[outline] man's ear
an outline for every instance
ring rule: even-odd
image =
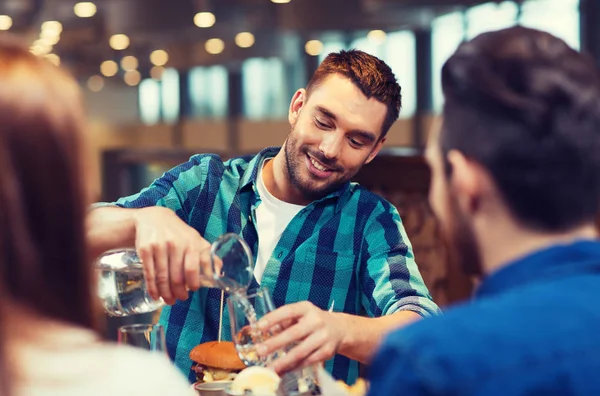
[[[369,155],[365,163],[366,164],[370,163],[376,156],[379,152],[383,145],[386,140],[386,137],[379,139],[372,151]]]
[[[467,213],[473,212],[477,207],[481,196],[483,192],[483,170],[480,165],[464,156],[464,154],[456,150],[450,150],[446,156],[452,170],[449,176],[449,183],[451,188],[455,191],[458,202],[462,209]]]
[[[297,90],[292,99],[290,105],[289,109],[288,118],[290,125],[295,125],[299,115],[300,111],[306,102],[307,98],[307,94],[306,90],[302,88],[302,89]]]

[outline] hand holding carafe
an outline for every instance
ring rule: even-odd
[[[101,255],[96,262],[96,270],[98,277],[98,294],[108,314],[114,316],[124,316],[149,312],[156,310],[167,302],[161,295],[157,299],[150,293],[147,264],[133,248],[110,250]],[[215,287],[230,292],[247,289],[252,280],[253,272],[253,263],[252,254],[249,248],[242,238],[236,234],[229,233],[223,235],[199,253],[197,257],[205,257],[202,265],[198,259],[195,266],[184,264],[186,271],[194,269],[198,287]],[[187,299],[188,288],[185,295]]]

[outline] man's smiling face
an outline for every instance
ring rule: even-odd
[[[363,165],[371,161],[378,152],[385,139],[380,139],[387,110],[386,105],[373,98],[368,99],[350,80],[342,76],[333,74],[311,91],[309,96],[300,91],[294,97],[290,110],[291,131],[285,143],[285,155],[287,171],[292,187],[307,201],[318,199],[336,190],[355,175]]]

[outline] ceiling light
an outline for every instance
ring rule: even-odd
[[[249,32],[241,32],[236,35],[235,40],[236,45],[237,45],[242,48],[248,48],[254,45],[255,41],[255,38],[253,34]]]
[[[88,79],[87,84],[88,88],[93,92],[98,92],[102,90],[104,86],[104,80],[101,76],[97,75],[93,75]]]
[[[11,27],[13,23],[12,19],[10,16],[6,15],[0,15],[0,30],[9,30]]]
[[[56,66],[60,66],[60,57],[57,55],[53,53],[43,56],[43,57]]]
[[[312,56],[316,56],[320,54],[321,53],[323,49],[323,45],[321,41],[317,40],[309,40],[305,45],[305,49],[306,53]]]
[[[215,24],[216,20],[215,16],[213,13],[209,12],[198,12],[194,17],[194,24],[199,27],[202,28],[207,28],[211,27]]]
[[[138,67],[139,63],[136,57],[129,55],[124,57],[123,57],[121,61],[121,66],[123,70],[128,71],[136,70]]]
[[[137,70],[133,70],[131,71],[127,71],[124,76],[124,80],[127,85],[131,86],[135,86],[139,84],[141,80],[141,75]]]
[[[63,27],[61,23],[57,21],[45,21],[41,26],[41,28],[42,34],[51,35],[60,35],[63,29]]]
[[[83,18],[87,18],[91,17],[95,15],[97,11],[97,8],[95,4],[91,2],[80,2],[74,5],[74,12],[76,16]]]
[[[274,3],[279,4],[283,4],[288,3],[292,0],[270,0]]]
[[[109,40],[110,47],[116,50],[123,50],[127,48],[130,44],[130,39],[124,34],[116,34],[112,36],[111,36]]]
[[[153,65],[158,66],[163,66],[168,62],[169,58],[168,53],[164,50],[159,49],[154,51],[150,54],[150,60]]]
[[[165,68],[161,66],[155,66],[151,68],[150,72],[150,76],[155,80],[161,80],[164,72],[165,70]]]
[[[385,42],[387,35],[383,30],[371,30],[367,35],[368,40],[378,45],[384,44],[382,43]]]
[[[118,70],[118,66],[116,62],[111,60],[103,61],[100,67],[100,70],[103,75],[107,77],[111,77],[117,74]]]
[[[223,52],[225,46],[224,41],[218,38],[213,38],[208,40],[207,40],[205,44],[205,48],[208,53],[214,55]]]

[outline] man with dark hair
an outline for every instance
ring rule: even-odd
[[[393,333],[384,342],[371,367],[372,395],[580,395],[600,394],[600,312],[598,308],[600,284],[600,249],[595,224],[600,198],[600,79],[593,62],[550,34],[520,27],[483,34],[461,46],[442,68],[442,84],[446,99],[443,114],[443,126],[429,141],[426,156],[432,172],[430,203],[441,224],[443,232],[469,272],[484,275],[473,302],[448,310],[445,316],[423,321]]]
[[[153,297],[161,296],[171,306],[163,309],[161,321],[167,328],[166,336],[170,357],[193,379],[189,351],[199,343],[218,339],[219,318],[224,318],[223,334],[229,338],[229,318],[220,311],[220,290],[200,288],[199,267],[204,265],[199,253],[225,231],[238,233],[249,243],[256,261],[252,289],[261,285],[270,289],[276,306],[283,306],[267,318],[269,325],[276,325],[281,316],[297,324],[258,347],[259,354],[267,354],[283,345],[298,344],[285,357],[275,363],[275,369],[282,371],[333,358],[325,364],[335,377],[352,382],[358,374],[358,361],[366,362],[385,331],[437,312],[415,264],[411,246],[396,210],[389,202],[350,182],[351,178],[379,152],[391,123],[397,119],[400,107],[400,88],[390,68],[378,59],[359,51],[343,51],[328,56],[320,66],[307,88],[298,90],[292,99],[289,111],[290,132],[282,148],[267,148],[254,157],[233,158],[225,162],[215,155],[195,155],[187,162],[167,172],[139,194],[118,200],[115,207],[100,207],[90,212],[88,234],[94,253],[124,245],[135,245],[143,261],[147,283]]]

